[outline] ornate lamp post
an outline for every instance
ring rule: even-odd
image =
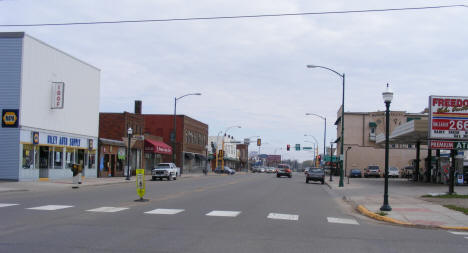
[[[130,180],[130,163],[131,145],[131,140],[133,132],[132,128],[128,128],[127,134],[128,141],[127,158],[127,173],[126,180]]]
[[[328,70],[336,74],[342,78],[342,104],[341,111],[342,109],[341,118],[341,141],[340,154],[343,155],[344,153],[344,109],[345,89],[345,73],[341,74],[338,72],[330,68],[322,66],[316,65],[307,65],[307,68],[320,68]],[[344,173],[343,168],[341,165],[339,187],[344,187],[343,179]],[[343,165],[343,161],[341,161]]]
[[[388,82],[387,85],[387,89],[382,94],[386,107],[386,122],[385,143],[385,182],[384,197],[384,201],[382,207],[379,209],[382,211],[391,211],[392,209],[389,204],[388,199],[388,182],[389,150],[389,128],[390,114],[390,110],[389,110],[391,102],[393,98],[393,93],[390,89]]]

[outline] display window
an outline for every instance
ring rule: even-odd
[[[96,152],[94,151],[90,151],[89,154],[88,164],[88,168],[92,169],[95,168],[96,156]]]
[[[25,169],[30,169],[34,168],[34,146],[31,144],[23,144],[22,166]]]
[[[54,168],[57,169],[62,169],[63,163],[63,157],[64,155],[63,148],[56,147],[54,151]]]
[[[72,168],[72,164],[76,163],[76,152],[74,148],[66,148],[65,157],[66,167],[71,169]]]

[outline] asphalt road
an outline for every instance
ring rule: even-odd
[[[0,252],[224,252],[360,252],[468,252],[468,235],[453,234],[443,230],[433,230],[401,227],[383,224],[353,214],[326,185],[315,183],[306,185],[303,175],[297,174],[290,178],[277,178],[272,174],[251,174],[228,176],[210,176],[184,179],[175,181],[147,181],[147,202],[134,202],[137,198],[135,185],[130,183],[43,192],[16,192],[0,194]],[[146,214],[154,209],[178,209],[178,214]],[[47,205],[63,205],[69,208],[55,210],[43,210],[27,209],[41,207]],[[110,209],[116,212],[96,212],[88,211],[102,207],[129,208],[124,210]],[[213,211],[230,211],[217,213],[234,217],[206,215]],[[356,224],[333,223],[337,220]],[[2,207],[2,204],[18,204]],[[163,212],[177,212],[169,210]]]

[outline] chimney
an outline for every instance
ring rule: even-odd
[[[137,114],[141,114],[142,110],[142,101],[140,100],[135,100],[135,106],[134,113]]]

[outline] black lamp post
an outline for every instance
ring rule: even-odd
[[[382,93],[383,98],[386,106],[386,122],[385,143],[385,183],[384,196],[384,200],[383,204],[380,209],[382,211],[391,211],[392,209],[389,204],[388,199],[388,177],[389,155],[389,128],[390,114],[390,110],[389,110],[391,102],[393,98],[393,93],[390,89],[388,82],[386,91]]]
[[[348,171],[346,170],[348,169],[347,166],[347,155],[348,151],[353,147],[347,147],[345,154],[345,174],[347,174],[347,180],[348,178],[347,182],[349,185],[349,180],[350,176]]]
[[[130,180],[130,160],[131,140],[133,132],[132,128],[128,128],[127,136],[128,140],[127,159],[127,173],[126,180]]]

